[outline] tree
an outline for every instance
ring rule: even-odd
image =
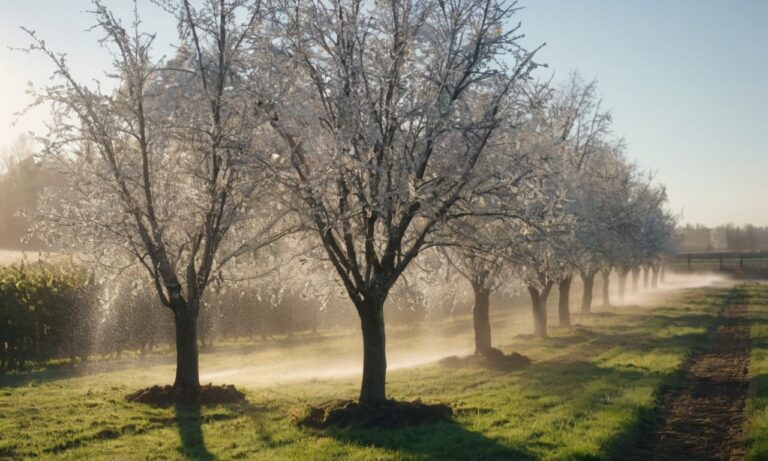
[[[492,351],[490,314],[490,297],[492,293],[502,287],[506,281],[504,275],[505,260],[502,256],[495,252],[495,248],[478,246],[473,249],[468,244],[462,249],[444,252],[445,257],[458,273],[471,284],[474,300],[472,311],[475,345],[475,354],[482,355],[487,355]],[[500,226],[487,226],[496,228],[495,230],[486,228],[472,230],[478,235],[491,236],[505,235],[498,233]]]
[[[667,200],[666,191],[664,187],[653,183],[653,178],[651,174],[638,177],[633,191],[634,233],[629,234],[632,238],[630,245],[634,250],[636,262],[645,265],[647,274],[651,270],[651,288],[657,288],[660,271],[660,266],[665,257],[676,252],[675,235],[676,217],[664,208]]]
[[[554,284],[568,279],[572,270],[571,253],[574,247],[574,216],[568,205],[568,194],[573,187],[574,171],[565,147],[568,130],[562,128],[563,123],[572,123],[563,120],[561,107],[555,103],[556,92],[547,85],[533,85],[528,93],[529,117],[515,147],[525,154],[534,170],[532,183],[528,193],[534,197],[524,205],[524,211],[519,214],[525,217],[510,234],[520,236],[511,244],[510,259],[516,267],[514,271],[526,286],[530,296],[534,323],[534,334],[542,338],[547,336],[547,301]]]
[[[551,173],[544,167],[547,163],[537,142],[529,142],[535,138],[538,120],[531,109],[531,93],[542,92],[546,87],[533,85],[512,103],[516,109],[508,111],[504,126],[498,130],[497,142],[490,145],[475,169],[488,188],[479,190],[477,199],[468,203],[463,202],[457,205],[464,217],[450,221],[438,238],[445,243],[442,253],[451,266],[471,285],[474,301],[472,310],[475,335],[475,353],[482,355],[493,353],[489,311],[491,294],[502,288],[512,286],[509,280],[516,275],[510,267],[528,261],[520,256],[519,247],[531,244],[543,232],[552,230],[552,223],[541,219],[541,212],[557,202],[540,190],[544,176]]]
[[[631,230],[628,223],[631,206],[629,199],[634,167],[625,160],[622,153],[623,145],[619,142],[614,144],[602,143],[594,155],[592,168],[585,171],[584,180],[578,194],[577,205],[580,224],[577,229],[577,236],[581,250],[576,260],[576,265],[583,281],[584,287],[581,309],[582,313],[591,312],[594,281],[595,276],[601,272],[604,278],[603,287],[603,304],[609,303],[608,293],[610,272],[615,265],[620,265],[628,249],[627,233]]]
[[[562,277],[558,282],[559,299],[558,308],[560,326],[570,326],[570,289],[575,271],[580,272],[585,282],[582,306],[587,298],[591,298],[592,290],[595,252],[594,243],[594,231],[603,224],[592,213],[590,194],[595,190],[596,173],[601,167],[600,158],[606,151],[606,138],[609,134],[612,120],[610,113],[603,111],[595,80],[586,84],[579,74],[574,72],[567,83],[556,90],[548,116],[554,120],[555,134],[559,137],[558,150],[562,158],[563,167],[570,179],[565,184],[565,206],[573,221],[570,238],[567,246],[561,246],[561,255]]]
[[[32,139],[26,135],[18,138],[12,146],[0,154],[3,159],[0,163],[0,248],[23,250],[44,250],[43,242],[33,238],[25,238],[29,222],[20,212],[25,209],[34,208],[40,195],[46,187],[60,185],[63,178],[49,169],[43,167],[34,157],[35,146]]]
[[[337,2],[285,1],[279,13],[281,55],[289,57],[295,86],[292,99],[276,103],[269,122],[287,146],[282,155],[288,157],[294,172],[282,179],[301,200],[305,216],[314,229],[359,315],[364,343],[364,360],[360,402],[369,403],[385,400],[386,355],[383,305],[394,283],[423,249],[440,244],[430,238],[448,221],[458,218],[457,203],[470,203],[485,184],[473,173],[503,118],[508,98],[531,68],[531,55],[518,46],[518,26],[508,27],[518,8],[515,3],[502,0],[472,0],[464,2],[392,1],[370,3],[359,0],[346,0]]]
[[[205,290],[227,260],[255,245],[246,242],[230,255],[219,254],[224,241],[242,221],[256,214],[250,196],[268,189],[255,165],[253,105],[242,93],[247,90],[235,75],[246,54],[244,40],[258,22],[261,12],[259,2],[208,0],[197,10],[186,1],[159,3],[179,20],[180,41],[177,56],[165,62],[152,58],[153,35],[141,32],[137,7],[132,23],[126,28],[100,1],[94,1],[95,28],[105,34],[101,42],[114,56],[114,89],[80,83],[68,68],[65,55],[56,53],[32,31],[33,49],[45,53],[55,66],[54,83],[36,92],[36,104],[50,103],[53,112],[48,136],[39,140],[45,145],[40,158],[70,180],[68,190],[48,192],[36,214],[39,234],[89,252],[95,261],[114,270],[138,263],[148,272],[160,302],[174,313],[177,361],[175,384],[180,396],[193,395],[199,387],[197,320]]]

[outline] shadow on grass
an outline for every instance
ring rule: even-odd
[[[467,429],[464,414],[475,413],[492,416],[498,409],[490,408],[458,408],[455,413],[460,422],[448,421],[429,426],[422,426],[403,429],[351,428],[332,428],[320,433],[347,444],[352,444],[361,447],[374,447],[399,453],[404,457],[431,460],[476,460],[535,460],[551,449],[564,447],[533,437],[515,442],[504,442]],[[567,363],[542,362],[533,364],[518,375],[520,386],[515,392],[521,392],[525,398],[542,399],[536,405],[544,413],[557,404],[550,401],[550,396],[560,396],[572,406],[574,418],[587,414],[601,408],[611,408],[614,399],[621,394],[621,388],[629,384],[646,386],[655,383],[657,378],[646,370],[609,367],[602,367],[587,360]],[[496,419],[503,424],[510,423],[501,412]],[[566,459],[593,459],[571,452],[573,456]]]
[[[504,445],[479,433],[470,431],[455,421],[446,421],[432,425],[420,426],[401,429],[361,428],[332,428],[321,433],[344,443],[365,447],[373,446],[378,448],[400,453],[406,458],[411,457],[426,460],[518,460],[522,461],[539,459],[534,454],[522,448],[516,448]]]
[[[185,405],[177,404],[175,407],[175,412],[181,443],[179,450],[186,458],[198,461],[211,461],[217,459],[210,453],[205,445],[202,428],[203,420],[201,407],[196,405]]]
[[[649,344],[657,347],[661,346],[672,347],[686,347],[689,351],[675,372],[667,373],[655,391],[655,397],[651,406],[638,408],[633,422],[625,427],[606,447],[606,460],[640,460],[651,459],[654,448],[659,440],[658,432],[664,423],[667,408],[685,385],[685,370],[698,352],[708,347],[707,340],[719,326],[733,324],[740,320],[721,316],[717,320],[715,315],[694,315],[675,317],[655,315],[648,322],[663,320],[666,325],[694,327],[702,327],[706,329],[704,333],[686,334],[657,339]],[[711,304],[718,305],[722,309],[729,305],[737,305],[747,303],[748,297],[743,287],[736,287],[723,294],[711,297]]]
[[[616,314],[624,320],[614,325],[579,326],[572,329],[567,335],[550,337],[545,339],[527,343],[519,341],[503,346],[503,350],[525,353],[537,347],[543,346],[562,352],[545,361],[560,364],[574,362],[588,361],[615,348],[620,348],[629,351],[648,352],[657,351],[664,352],[681,351],[685,353],[701,341],[707,335],[707,331],[716,315],[704,314],[695,314],[675,316],[659,314],[636,315],[626,314]],[[671,329],[668,335],[664,336],[649,334],[649,331],[660,331]],[[696,332],[674,332],[675,327],[701,330]]]
[[[629,424],[607,444],[604,451],[605,459],[618,461],[651,459],[653,449],[658,441],[657,431],[663,423],[663,413],[660,406],[664,404],[658,400],[663,396],[680,392],[684,384],[682,369],[672,373],[666,374],[654,393],[655,397],[650,407],[640,407],[636,409],[633,421]]]

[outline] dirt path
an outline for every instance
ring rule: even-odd
[[[721,312],[703,347],[687,358],[682,367],[682,380],[679,386],[670,386],[660,395],[655,412],[657,418],[649,426],[636,447],[619,457],[625,460],[737,460],[743,458],[746,450],[745,423],[744,410],[748,387],[748,375],[750,344],[750,325],[746,313],[745,299],[734,290],[734,296]]]

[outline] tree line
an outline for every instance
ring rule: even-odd
[[[738,226],[731,224],[712,227],[708,227],[699,224],[695,225],[687,224],[678,228],[676,237],[680,251],[691,252],[720,251],[757,251],[768,250],[768,227],[755,226],[750,224],[743,226]]]
[[[32,251],[40,250],[45,248],[43,242],[36,238],[27,238],[27,231],[30,222],[19,213],[25,209],[35,209],[38,195],[47,187],[63,184],[64,178],[56,174],[53,170],[41,166],[34,158],[34,145],[32,139],[28,136],[21,136],[15,143],[2,152],[0,164],[0,249]]]
[[[342,295],[353,305],[362,335],[364,355],[360,402],[371,403],[386,400],[386,353],[385,302],[393,297],[432,306],[450,302],[451,278],[460,277],[473,287],[476,353],[492,354],[488,303],[493,292],[524,289],[530,295],[535,335],[547,336],[547,300],[553,288],[560,290],[560,323],[569,324],[569,291],[573,277],[581,277],[587,286],[581,308],[589,313],[593,280],[599,273],[606,288],[613,269],[622,279],[641,268],[657,274],[671,249],[675,218],[665,209],[666,190],[626,158],[623,142],[611,133],[611,115],[603,109],[596,85],[575,75],[563,82],[541,79],[535,51],[521,46],[522,27],[516,20],[520,5],[508,0],[425,1],[207,0],[196,6],[185,0],[159,0],[155,3],[179,23],[175,55],[164,59],[153,54],[154,34],[143,31],[139,16],[124,24],[100,1],[94,2],[93,19],[113,60],[109,85],[77,80],[65,57],[31,30],[32,50],[45,54],[56,68],[51,84],[35,89],[35,102],[52,107],[49,132],[37,139],[43,146],[36,159],[66,179],[64,186],[47,188],[28,215],[32,233],[50,244],[74,249],[104,274],[143,270],[143,284],[173,317],[177,363],[175,387],[186,394],[199,389],[198,348],[200,319],[210,293],[238,286],[257,287],[274,299],[292,291],[323,306]]]

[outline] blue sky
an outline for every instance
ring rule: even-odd
[[[768,225],[768,25],[768,0],[529,0],[520,2],[526,8],[519,13],[525,35],[524,43],[531,48],[547,42],[537,59],[551,66],[544,71],[564,80],[571,70],[577,70],[587,79],[598,79],[605,106],[613,111],[615,135],[625,137],[630,159],[655,172],[658,180],[667,186],[672,209],[683,214],[683,221],[712,225],[729,222]],[[108,64],[108,58],[95,42],[97,34],[85,32],[91,19],[83,12],[89,8],[89,0],[0,1],[0,86],[6,90],[0,104],[0,146],[11,144],[18,134],[29,129],[40,130],[45,112],[31,112],[15,127],[8,127],[15,111],[22,109],[29,100],[24,94],[27,80],[44,85],[51,69],[42,57],[7,51],[6,46],[23,46],[29,42],[17,28],[22,24],[36,30],[57,49],[68,52],[71,63],[83,78],[96,78]],[[158,37],[161,45],[174,38],[166,17],[141,0],[147,30],[166,30]],[[126,0],[106,1],[119,12],[128,12],[131,4]]]
[[[585,78],[597,78],[606,104],[613,111],[615,133],[626,138],[629,157],[657,173],[658,180],[667,185],[671,206],[684,214],[684,221],[714,224],[728,222],[768,225],[768,74],[768,1],[658,0],[530,0],[520,14],[529,47],[546,42],[539,59],[551,65],[549,71],[564,79],[570,69],[578,69]]]

